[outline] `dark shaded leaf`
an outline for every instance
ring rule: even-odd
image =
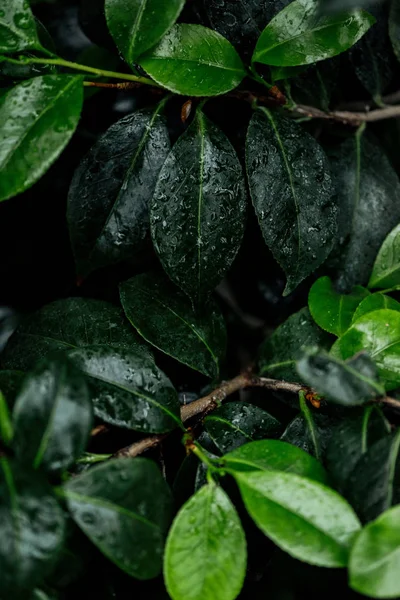
[[[395,300],[389,296],[382,293],[374,293],[364,299],[358,306],[355,312],[354,311],[352,322],[354,323],[363,316],[368,313],[373,312],[377,310],[384,309],[388,309],[398,311],[400,311],[400,303]]]
[[[28,3],[23,0],[0,0],[0,53],[14,53],[32,49],[41,50],[41,45],[37,33],[35,21]]]
[[[371,288],[388,288],[400,285],[400,225],[397,225],[387,236],[384,240],[382,245],[375,260],[368,286]]]
[[[9,445],[13,437],[14,432],[11,420],[11,416],[9,410],[5,397],[0,389],[0,438],[4,443],[5,445]]]
[[[15,370],[0,370],[0,390],[4,395],[8,406],[11,408],[14,406],[15,400],[23,382],[25,375],[23,372]]]
[[[393,48],[395,55],[400,62],[400,0],[392,0],[390,5],[389,26],[389,34],[390,38]]]

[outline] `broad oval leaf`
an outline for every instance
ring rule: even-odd
[[[335,290],[330,278],[325,276],[318,279],[313,285],[310,290],[308,300],[309,309],[312,316],[316,323],[323,329],[339,337],[350,327],[353,315],[356,309],[362,300],[369,295],[369,291],[360,286],[355,286],[350,294],[340,294]]]
[[[399,0],[392,0],[390,5],[389,26],[389,34],[390,38],[393,48],[395,55],[400,62],[400,4]]]
[[[195,119],[181,138],[177,141],[162,168],[150,210],[151,231],[155,249],[168,275],[196,304],[202,301],[220,281],[232,263],[239,249],[245,226],[246,195],[244,178],[238,157],[225,135],[199,109]]]
[[[368,524],[361,532],[355,542],[351,552],[349,564],[349,583],[351,588],[366,596],[374,598],[394,598],[400,596],[400,583],[398,575],[400,567],[400,506],[396,506],[385,512],[374,521]]]
[[[75,130],[79,120],[83,101],[83,80],[82,76],[57,75],[43,75],[19,84],[0,97],[0,137],[3,141],[0,153],[0,201],[7,199],[20,193],[30,187],[44,174],[66,146]]]
[[[121,284],[120,289],[121,302],[127,317],[141,336],[155,347],[190,367],[212,378],[217,377],[219,372],[219,363],[225,354],[226,340],[226,331],[223,318],[217,305],[211,299],[201,313],[195,312],[187,296],[175,287],[165,276],[154,273],[146,273],[132,278]]]
[[[148,208],[150,199],[153,195],[159,172],[168,154],[170,147],[168,131],[164,118],[159,114],[164,103],[160,103],[154,110],[145,109],[138,111],[120,120],[111,126],[92,148],[77,169],[72,180],[68,198],[67,216],[72,246],[77,266],[78,276],[83,277],[96,269],[131,257],[140,246],[148,231],[149,225]]]
[[[35,21],[28,3],[23,0],[0,0],[0,53],[14,53],[32,49],[41,50],[41,45],[38,38]]]
[[[199,25],[181,23],[173,26],[171,30],[163,37],[159,44],[140,57],[138,62],[151,78],[164,87],[176,93],[193,96],[213,96],[226,93],[239,85],[246,74],[242,61],[234,48],[225,38],[215,31]]]
[[[167,590],[172,600],[233,600],[238,596],[244,582],[247,555],[245,534],[236,511],[228,496],[216,483],[212,481],[200,489],[181,509],[175,519],[168,536],[165,553],[164,566],[164,576]]]
[[[337,230],[337,213],[336,198],[332,189],[329,164],[324,152],[312,136],[292,120],[261,107],[253,116],[249,126],[246,144],[246,164],[251,196],[263,236],[274,257],[284,270],[288,281],[283,295],[288,295],[327,258],[333,246]]]
[[[360,318],[366,314],[381,309],[388,309],[398,311],[400,311],[400,303],[389,296],[379,292],[370,295],[365,298],[361,301],[353,315],[352,323],[354,323]]]
[[[2,457],[0,461],[0,518],[2,533],[0,540],[0,597],[5,598],[29,598],[29,593],[50,571],[64,542],[64,517],[63,512],[54,496],[51,488],[43,476],[15,462]]]
[[[400,225],[397,225],[388,235],[385,239],[380,249],[374,264],[368,287],[373,288],[389,288],[394,287],[400,284]]]
[[[400,312],[388,309],[383,309],[368,313],[356,321],[344,335],[336,341],[332,348],[332,355],[345,360],[362,351],[367,351],[378,367],[379,375],[387,390],[396,389],[400,384]]]
[[[170,491],[155,463],[147,459],[139,458],[128,458],[121,460],[113,460],[92,468],[85,473],[73,478],[64,486],[63,491],[72,518],[99,550],[121,569],[130,575],[139,579],[149,579],[158,575],[161,570],[165,536],[172,517],[172,500]]]
[[[131,67],[138,56],[148,50],[158,42],[176,21],[184,5],[185,0],[170,0],[166,2],[162,0],[134,0],[128,3],[124,0],[105,0],[105,11],[108,27],[118,48]]]
[[[66,470],[78,458],[85,449],[92,424],[92,409],[86,384],[82,374],[63,356],[57,356],[43,361],[28,375],[18,396],[13,413],[13,422],[15,433],[13,441],[13,448],[17,457],[21,463],[28,463],[36,469],[40,467],[49,472]]]
[[[277,545],[292,556],[310,564],[328,567],[343,567],[347,565],[349,551],[355,535],[360,529],[360,524],[352,508],[340,495],[320,483],[295,474],[276,471],[265,471],[261,472],[239,473],[234,474],[247,510],[258,527]]]
[[[93,346],[69,351],[68,356],[77,367],[86,375],[95,415],[104,421],[117,426],[150,433],[161,433],[169,431],[177,427],[182,426],[180,418],[180,405],[177,394],[172,384],[162,371],[158,369],[151,357],[146,354],[104,346]]]
[[[271,20],[260,36],[253,57],[253,61],[269,65],[290,67],[312,63],[333,57],[347,50],[357,42],[375,22],[374,17],[366,12],[360,10],[325,16],[318,15],[318,2],[314,0],[294,0]]]

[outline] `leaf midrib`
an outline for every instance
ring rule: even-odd
[[[132,26],[131,31],[131,39],[128,45],[128,59],[133,61],[134,57],[133,51],[137,36],[141,23],[147,3],[147,0],[143,0],[140,6],[137,14]]]
[[[147,56],[147,60],[166,60],[184,62],[193,63],[215,68],[227,71],[237,72],[244,76],[245,74],[244,70],[239,68],[229,67],[224,64],[218,64],[211,62],[207,62],[199,58],[197,59],[179,58],[181,57],[161,56],[152,55],[148,57]],[[144,63],[144,68],[146,66]]]

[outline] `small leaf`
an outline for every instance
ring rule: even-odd
[[[15,432],[13,448],[18,459],[31,465],[36,469],[40,467],[48,472],[61,471],[69,468],[85,449],[92,425],[92,409],[85,380],[79,372],[65,357],[58,356],[41,362],[26,378],[16,401],[13,413],[13,423]]]
[[[356,309],[362,300],[369,295],[369,291],[360,286],[355,286],[350,294],[339,294],[334,288],[330,277],[320,277],[313,285],[310,290],[308,301],[310,313],[318,325],[323,329],[339,337],[350,327],[353,315]]]
[[[400,225],[397,225],[388,235],[385,239],[380,249],[374,264],[368,287],[373,288],[387,288],[394,287],[400,284]]]
[[[210,416],[206,417],[204,423],[207,431],[210,435],[216,445],[222,453],[230,452],[247,442],[267,438],[277,438],[282,432],[282,425],[273,417],[267,412],[257,406],[240,402],[232,402],[222,406],[213,412]]]
[[[22,82],[0,97],[0,138],[4,140],[0,153],[0,201],[15,196],[33,185],[48,169],[58,157],[71,138],[78,124],[83,100],[82,76],[54,75],[44,75]]]
[[[36,49],[41,50],[41,45],[38,37],[34,18],[30,9],[29,4],[23,0],[0,0],[0,53],[13,53]]]
[[[157,348],[179,361],[211,378],[217,377],[219,372],[219,363],[225,354],[226,340],[226,332],[223,318],[217,305],[211,299],[201,313],[195,313],[187,296],[179,290],[164,276],[154,273],[146,273],[132,278],[121,284],[120,290],[121,301],[127,317],[138,332],[147,341]]]
[[[335,56],[347,50],[357,42],[375,22],[374,17],[363,10],[356,10],[349,12],[344,12],[338,15],[318,16],[318,2],[314,0],[294,0],[273,18],[262,33],[258,41],[252,60],[268,65],[292,67],[305,64],[309,64]]]
[[[159,114],[164,103],[160,103],[155,109],[145,109],[123,118],[111,126],[96,143],[80,164],[73,177],[68,197],[67,216],[71,240],[79,276],[85,276],[95,269],[132,257],[146,236],[149,227],[148,206],[156,185],[158,175],[170,149],[168,132],[164,118]]]
[[[235,151],[226,137],[202,112],[198,111],[195,119],[181,138],[176,143],[163,166],[152,202],[150,216],[152,237],[156,251],[169,277],[196,303],[201,302],[220,281],[231,265],[240,247],[245,227],[246,193],[242,169]]]
[[[349,551],[355,535],[360,530],[360,524],[350,505],[334,491],[319,483],[298,475],[276,471],[265,471],[261,472],[239,473],[234,474],[247,510],[258,527],[277,545],[292,556],[310,564],[328,567],[343,567],[347,565]]]
[[[200,489],[183,507],[177,515],[168,536],[164,562],[164,574],[167,590],[172,600],[233,600],[238,596],[244,582],[247,555],[245,535],[235,509],[226,493],[212,481]]]
[[[165,535],[172,516],[172,500],[170,491],[155,463],[147,459],[139,458],[120,460],[113,460],[92,468],[80,476],[70,479],[63,489],[69,510],[75,522],[104,555],[121,569],[130,575],[139,579],[149,579],[157,576],[161,570]]]
[[[331,183],[329,164],[324,152],[312,136],[292,120],[263,108],[255,112],[249,126],[246,143],[246,164],[251,196],[264,239],[275,258],[285,272],[287,279],[284,295],[288,295],[327,258],[333,246],[337,230],[337,206]]]
[[[374,521],[368,524],[361,532],[355,542],[351,552],[349,566],[349,581],[350,587],[360,593],[373,598],[394,598],[400,596],[400,581],[398,575],[400,567],[400,506],[396,506],[385,512]]]
[[[373,312],[380,309],[388,309],[398,311],[400,311],[400,303],[395,300],[389,296],[385,295],[382,293],[375,293],[368,296],[361,301],[353,315],[352,323],[354,323],[363,316],[368,313]]]
[[[140,57],[139,64],[148,74],[151,78],[164,87],[176,93],[193,96],[214,96],[226,93],[239,85],[246,74],[243,64],[235,49],[226,39],[215,31],[199,25],[181,23],[173,26],[171,30],[163,37],[159,44]]]
[[[98,418],[110,424],[148,433],[160,433],[167,432],[181,425],[180,414],[180,406],[177,393],[168,378],[156,366],[151,358],[145,353],[135,353],[131,350],[126,350],[104,346],[97,346],[78,349],[69,351],[68,356],[72,361],[85,375],[87,380],[95,414]]]
[[[54,497],[50,486],[40,473],[35,473],[15,462],[2,457],[0,461],[0,520],[2,528],[2,534],[0,538],[0,597],[5,598],[29,598],[29,593],[51,569],[61,548],[64,536],[64,516],[61,508]]]
[[[148,50],[158,42],[176,21],[184,5],[185,0],[169,0],[165,2],[161,0],[134,0],[128,3],[123,0],[105,0],[105,13],[108,27],[118,48],[130,66],[134,64],[138,56]]]
[[[400,4],[399,0],[392,0],[390,5],[389,24],[389,34],[390,38],[393,48],[395,55],[400,62]]]

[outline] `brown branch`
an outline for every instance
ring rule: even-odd
[[[110,83],[91,81],[85,81],[83,86],[88,87],[105,88],[112,89],[127,90],[136,88],[141,86],[143,84],[136,82],[126,82]]]
[[[302,105],[297,105],[290,110],[294,115],[327,120],[332,120],[356,127],[363,123],[372,122],[383,120],[390,118],[400,118],[400,106],[390,106],[383,108],[370,111],[361,112],[339,111],[324,112],[314,107]]]

